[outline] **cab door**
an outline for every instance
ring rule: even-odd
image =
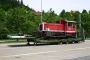
[[[73,29],[73,23],[71,22],[67,22],[66,31],[66,33],[73,33],[74,32]]]

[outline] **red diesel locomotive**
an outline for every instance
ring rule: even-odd
[[[74,21],[62,20],[58,20],[58,22],[57,20],[55,24],[51,23],[42,22],[39,24],[38,33],[37,32],[38,36],[39,37],[43,37],[44,39],[51,38],[75,38],[76,36],[76,22]]]

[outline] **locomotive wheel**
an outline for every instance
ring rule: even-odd
[[[72,45],[73,44],[76,42],[72,41]]]
[[[80,41],[76,41],[76,43],[80,43]]]
[[[45,33],[44,32],[43,39],[45,39],[46,41],[47,37]]]
[[[85,40],[82,41],[85,42]]]
[[[62,42],[60,42],[60,45],[62,45]]]
[[[69,44],[68,40],[66,43],[67,44]]]
[[[42,38],[46,40],[48,38],[45,36]]]
[[[80,43],[80,41],[77,42]]]

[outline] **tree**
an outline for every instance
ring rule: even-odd
[[[74,16],[69,12],[67,12],[64,14],[65,20],[74,20]]]
[[[57,15],[52,9],[52,7],[47,13],[43,11],[43,20],[46,22],[50,23],[54,23],[54,21],[57,21],[55,19]]]
[[[23,5],[23,0],[21,0],[21,5]]]
[[[85,9],[81,12],[84,13],[88,13]]]
[[[61,10],[63,11],[58,15],[61,17],[64,19],[65,19],[65,12],[66,14],[65,10]]]
[[[6,21],[6,17],[5,13],[7,13],[2,9],[0,7],[0,12],[1,10],[0,15],[0,39],[6,38],[7,34],[8,34],[8,30],[7,30],[5,25]]]
[[[90,32],[89,34],[90,30],[90,26],[89,28],[90,24],[89,21],[90,23],[90,16],[87,12],[86,10],[83,10],[81,17],[83,18],[81,18],[82,24],[83,29],[84,28],[86,32],[86,36],[89,37],[90,37]]]
[[[6,23],[7,22],[6,24],[8,29],[10,33],[28,33],[28,31],[31,32],[28,30],[31,30],[31,26],[34,24],[30,23],[34,20],[34,13],[31,13],[31,11],[27,11],[24,7],[19,8],[21,7],[16,7],[18,8],[10,9],[8,12],[7,19]]]
[[[79,16],[80,12],[78,11],[76,11],[73,13],[74,19],[72,20],[76,21],[77,27],[79,30],[79,22],[80,24]]]
[[[19,1],[20,0],[0,0],[0,8],[5,9],[3,10],[7,11],[12,8],[21,7],[23,7],[21,6],[28,8],[26,9],[31,9],[27,7],[29,6],[25,6],[23,3],[23,0]]]
[[[89,9],[89,13],[90,15],[90,11]]]

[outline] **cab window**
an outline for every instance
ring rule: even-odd
[[[68,26],[72,26],[73,25],[72,22],[68,22]]]
[[[42,30],[42,25],[41,23],[39,29]]]
[[[64,26],[66,26],[66,22],[64,22]]]

